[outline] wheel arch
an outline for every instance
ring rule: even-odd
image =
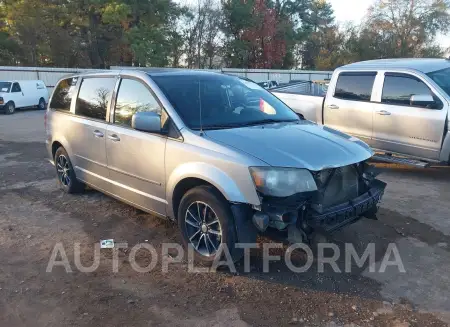
[[[441,162],[445,162],[449,164],[450,164],[450,131],[448,131],[444,138],[444,139],[440,153],[440,158],[439,158]]]
[[[202,179],[193,177],[188,177],[178,182],[173,191],[171,208],[172,206],[173,217],[171,217],[176,219],[178,213],[178,209],[182,199],[184,195],[190,190],[196,187],[201,186],[208,186],[212,187],[223,196],[223,195],[215,186],[208,182]]]
[[[52,157],[53,161],[56,152],[59,147],[63,147],[65,149],[69,156],[72,162],[76,158],[72,158],[72,152],[70,147],[67,141],[64,137],[59,137],[61,138],[53,138],[51,145]]]

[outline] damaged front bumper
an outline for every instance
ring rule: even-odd
[[[328,232],[332,232],[337,230],[358,220],[363,217],[374,218],[383,195],[386,185],[385,183],[375,179],[372,183],[371,188],[365,193],[345,203],[328,208],[322,212],[318,212],[312,209],[308,214],[307,223],[310,227]]]
[[[364,163],[346,167],[329,173],[325,179],[322,175],[323,182],[318,181],[319,191],[303,194],[298,194],[282,199],[262,197],[261,211],[255,212],[252,219],[254,224],[261,233],[269,227],[282,231],[287,230],[289,226],[295,226],[307,236],[318,231],[330,233],[338,230],[364,217],[376,219],[376,214],[386,186],[384,182],[377,180],[373,168]],[[348,192],[348,198],[343,197],[332,178],[340,178],[346,182],[349,178],[349,173],[354,175],[353,188],[343,188],[342,192]],[[331,195],[326,191],[333,187]]]

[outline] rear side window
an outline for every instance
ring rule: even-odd
[[[383,103],[395,105],[411,106],[411,97],[414,95],[429,95],[433,97],[435,101],[435,104],[431,106],[418,106],[431,109],[438,109],[442,107],[442,103],[432,92],[424,82],[415,77],[410,75],[390,74],[386,74],[383,87],[383,91],[381,101]]]
[[[347,100],[362,101],[370,101],[371,97],[372,90],[376,74],[375,72],[370,72],[366,73],[360,72],[362,73],[341,73],[338,78],[335,91],[334,97]]]
[[[75,92],[77,80],[79,78],[75,77],[74,78],[70,78],[59,81],[61,82],[57,86],[54,92],[51,100],[50,107],[55,110],[70,111],[71,102]]]
[[[82,82],[76,104],[75,114],[90,118],[102,120],[106,120],[106,114],[110,101],[112,92],[115,86],[116,80],[115,78],[85,78]]]

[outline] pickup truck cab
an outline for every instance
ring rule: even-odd
[[[5,114],[13,114],[16,109],[35,107],[41,110],[45,110],[49,96],[47,88],[44,82],[40,80],[22,80],[18,81],[0,81],[0,111],[4,111]]]
[[[410,164],[423,167],[432,163],[448,164],[450,159],[450,134],[448,128],[448,115],[450,99],[450,61],[443,59],[382,59],[355,63],[341,67],[334,72],[325,95],[314,95],[305,90],[295,86],[278,88],[271,91],[278,97],[297,112],[302,114],[305,118],[359,138],[381,153],[374,158],[384,161]]]
[[[150,70],[146,71],[125,71],[75,75],[62,79],[54,90],[46,115],[46,143],[50,160],[55,166],[55,172],[62,190],[68,193],[80,192],[87,185],[145,211],[177,221],[184,246],[194,246],[197,259],[212,263],[221,245],[226,245],[235,261],[240,258],[237,243],[255,243],[257,232],[276,231],[286,234],[291,241],[307,241],[319,231],[332,232],[365,217],[373,218],[386,185],[375,178],[375,172],[366,162],[373,154],[372,150],[361,141],[329,128],[317,125],[301,118],[272,94],[254,83],[232,76],[208,72]]]

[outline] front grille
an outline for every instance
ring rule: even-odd
[[[336,205],[341,204],[357,197],[362,193],[360,189],[361,186],[358,169],[355,165],[351,165],[333,169],[326,169],[315,174],[316,182],[318,186],[320,195],[316,202],[320,207],[325,208]]]

